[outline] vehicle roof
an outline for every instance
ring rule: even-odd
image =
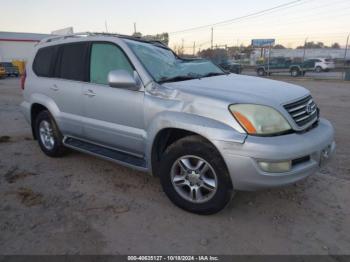
[[[102,38],[111,37],[124,40],[131,40],[145,43],[149,43],[163,48],[170,49],[167,45],[160,41],[154,40],[149,40],[144,38],[118,34],[106,33],[86,32],[82,32],[84,33],[78,33],[66,35],[59,36],[55,35],[42,39],[37,45],[37,47],[54,45],[55,41],[57,45],[60,44],[75,42],[74,40],[83,41],[96,40],[96,38]]]

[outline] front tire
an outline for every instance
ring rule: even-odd
[[[41,149],[47,156],[54,157],[61,157],[66,153],[66,149],[63,144],[63,137],[51,115],[48,111],[44,110],[39,113],[35,120],[35,131],[38,142]]]
[[[317,73],[321,73],[323,70],[321,66],[317,66],[315,70]]]
[[[233,190],[232,183],[225,164],[222,158],[214,146],[204,139],[198,136],[188,136],[177,141],[167,148],[160,162],[160,178],[163,189],[168,197],[174,204],[183,209],[194,213],[206,215],[216,213],[225,207],[231,198]]]

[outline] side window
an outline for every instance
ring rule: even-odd
[[[54,58],[56,48],[54,47],[46,47],[38,50],[33,63],[33,70],[37,76],[46,77],[50,77],[51,75],[51,69],[52,61]]]
[[[55,71],[55,75],[60,78],[71,80],[82,81],[87,81],[87,68],[86,64],[88,51],[88,42],[81,42],[79,43],[68,44],[60,46],[60,56],[58,60],[59,65]]]
[[[113,70],[119,70],[123,69],[133,74],[134,70],[128,59],[121,49],[113,44],[103,43],[94,43],[91,50],[90,75],[90,82],[98,84],[102,84],[107,85],[108,83],[108,73]]]

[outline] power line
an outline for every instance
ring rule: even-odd
[[[307,14],[310,13],[314,15],[315,13],[314,11],[318,9],[330,6],[337,6],[334,4],[343,3],[349,3],[349,0],[343,0],[339,1],[333,2],[331,4],[327,3],[329,4],[313,7],[312,8],[312,9],[304,9],[299,11],[295,13],[297,15],[295,16],[290,16],[289,13],[287,19],[292,18],[299,18],[300,16],[304,16],[303,17]],[[284,9],[288,9],[292,7],[296,7],[307,3],[305,2],[297,4],[290,6],[286,8],[282,8],[275,11],[283,11]],[[261,17],[266,15],[266,13],[258,16],[254,16],[253,19]],[[269,14],[273,13],[273,11],[268,13]],[[313,1],[314,0],[309,0],[309,2]],[[220,30],[223,30],[223,28],[220,28]],[[239,21],[237,22],[241,22],[243,21]],[[248,21],[244,21],[242,22],[246,22]],[[328,12],[330,12],[329,9]],[[275,19],[275,17],[272,18]],[[264,18],[266,18],[265,16]],[[226,30],[225,28],[224,30]]]
[[[234,22],[240,20],[258,15],[278,9],[285,7],[290,6],[294,4],[299,3],[304,0],[294,0],[296,1],[291,1],[284,4],[278,5],[274,7],[266,9],[252,13],[242,16],[219,22],[211,24],[204,25],[177,31],[171,32],[168,34],[176,34],[185,32],[192,31],[204,28],[212,27],[220,25]]]

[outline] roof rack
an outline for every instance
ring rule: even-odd
[[[116,37],[133,40],[148,43],[150,43],[162,48],[169,49],[167,45],[162,42],[158,40],[147,39],[142,37],[138,37],[132,36],[113,33],[109,33],[91,32],[78,32],[80,33],[76,33],[64,35],[53,35],[49,37],[43,38],[37,45],[66,39],[71,38],[79,37],[98,36],[109,36]]]
[[[80,37],[84,37],[98,35],[112,35],[112,34],[102,33],[84,32],[78,32],[80,33],[76,33],[64,35],[53,35],[49,37],[44,38],[37,44],[40,44],[52,42],[62,40],[69,38]],[[115,36],[117,35],[115,35],[113,34]]]
[[[79,37],[98,36],[110,36],[123,38],[130,39],[147,42],[159,42],[157,41],[153,41],[144,39],[141,37],[137,37],[133,36],[125,35],[114,33],[110,33],[92,32],[81,32],[77,33],[70,34],[64,35],[53,35],[49,37],[43,38],[38,44],[38,45],[51,42],[62,40],[69,38]]]

